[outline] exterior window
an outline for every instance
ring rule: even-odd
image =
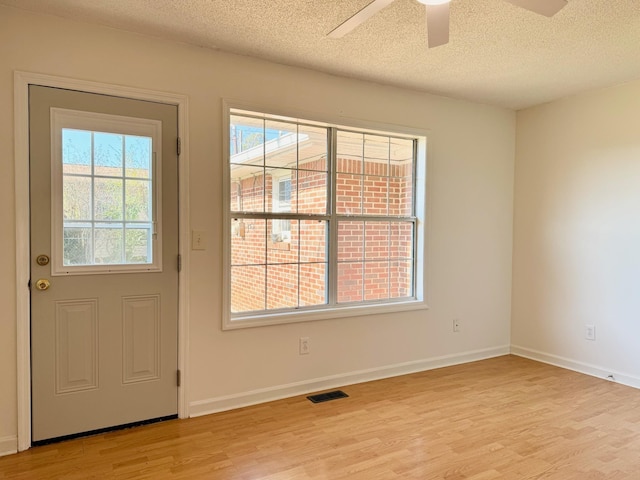
[[[229,261],[228,314],[227,327],[326,317],[327,312],[343,312],[354,308],[423,303],[422,272],[419,248],[424,242],[416,207],[418,198],[424,199],[424,191],[416,194],[416,174],[418,165],[419,137],[363,131],[232,110],[229,116],[228,211],[227,249]]]

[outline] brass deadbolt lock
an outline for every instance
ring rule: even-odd
[[[45,266],[49,264],[50,259],[49,258],[47,255],[38,255],[36,259],[36,263],[41,266]]]

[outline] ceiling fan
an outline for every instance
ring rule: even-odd
[[[426,8],[427,29],[428,37],[428,47],[433,48],[448,43],[449,39],[449,0],[416,0],[420,3],[424,4]],[[396,0],[374,0],[329,33],[328,36],[332,38],[340,38],[353,30],[381,10]],[[554,15],[567,4],[567,0],[505,0],[510,3],[536,13],[550,17]]]

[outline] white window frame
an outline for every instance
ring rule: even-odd
[[[112,274],[162,271],[162,239],[161,184],[162,160],[161,156],[162,134],[162,122],[155,120],[57,108],[52,108],[50,113],[51,125],[51,276],[99,274]],[[63,209],[62,129],[74,129],[137,136],[151,137],[152,141],[152,231],[151,240],[152,262],[141,264],[106,264],[84,265],[64,265],[63,256],[63,234],[64,228]]]
[[[339,118],[323,118],[320,114],[311,119],[307,112],[301,115],[294,112],[281,111],[274,108],[263,108],[224,100],[223,105],[223,250],[223,276],[222,329],[226,330],[358,316],[428,309],[428,224],[427,139],[427,132],[416,128]],[[392,135],[416,140],[416,166],[414,171],[415,219],[416,233],[415,238],[414,297],[409,299],[387,300],[376,303],[354,303],[308,307],[286,311],[265,311],[231,314],[231,227],[230,194],[230,116],[235,114],[259,117],[269,120],[280,120],[377,135]],[[328,264],[330,269],[338,266]]]

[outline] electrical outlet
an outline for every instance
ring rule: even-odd
[[[585,324],[585,339],[593,341],[595,341],[595,325],[591,324],[587,324],[586,326]]]
[[[460,332],[460,320],[458,319],[454,319],[453,322],[453,332],[456,333]]]
[[[302,355],[308,355],[310,352],[309,337],[300,337],[299,340],[299,354]]]

